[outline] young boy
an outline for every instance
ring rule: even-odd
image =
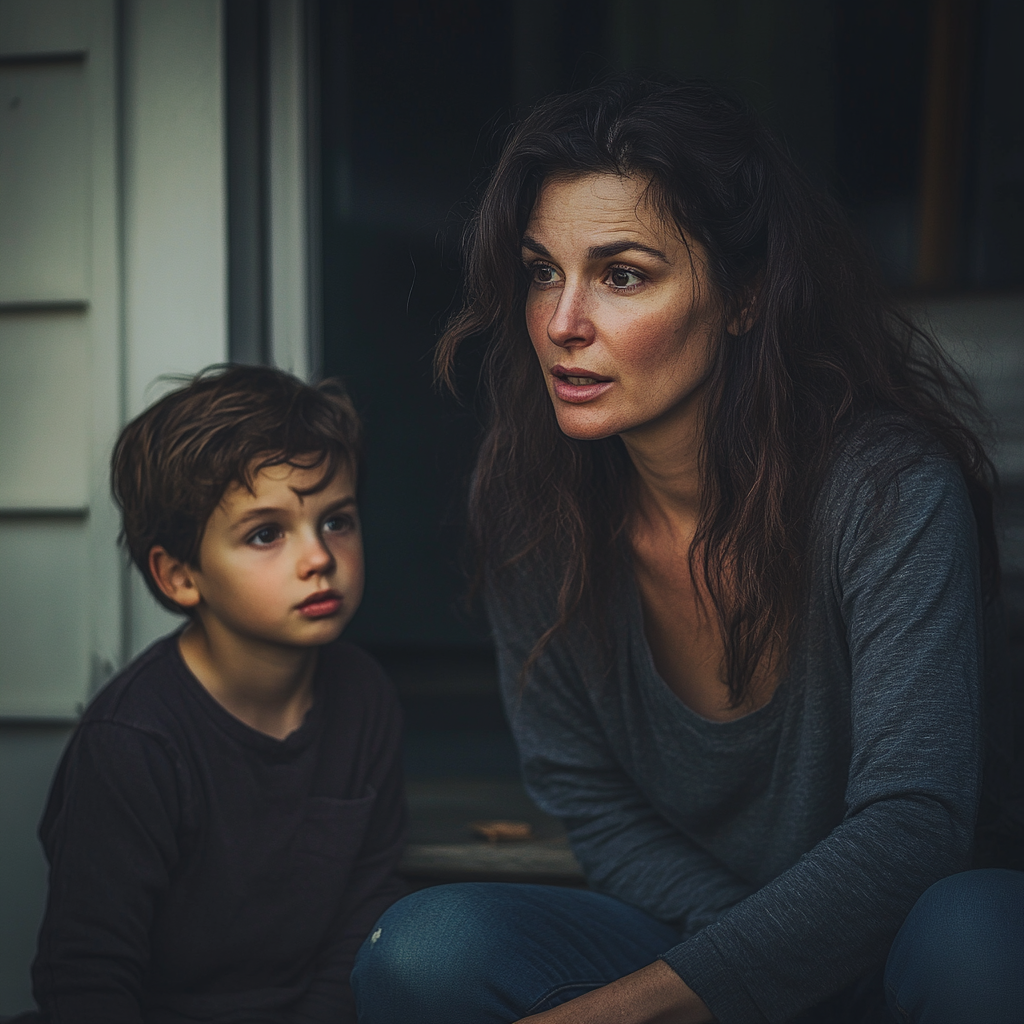
[[[354,1022],[349,976],[356,951],[378,916],[404,892],[395,873],[406,828],[399,759],[400,715],[394,691],[373,659],[338,636],[360,603],[364,563],[356,502],[359,426],[350,402],[335,385],[310,386],[271,368],[237,367],[202,374],[156,403],[123,430],[112,459],[112,482],[130,555],[160,603],[189,617],[183,629],[153,644],[105,688],[86,710],[59,768],[40,830],[51,868],[49,897],[32,978],[43,1017],[55,1022]]]

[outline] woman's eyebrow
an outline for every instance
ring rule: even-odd
[[[669,265],[670,261],[663,251],[636,241],[628,240],[623,240],[589,248],[587,254],[588,259],[593,260],[607,259],[629,251],[641,252]],[[521,244],[523,248],[543,257],[552,258],[549,250],[541,243],[527,235],[523,237]]]
[[[543,245],[530,236],[524,234],[521,244],[522,248],[526,249],[538,255],[549,258],[551,257],[549,250]]]
[[[604,259],[616,256],[628,251],[637,251],[655,258],[667,264],[671,263],[663,251],[636,241],[629,241],[623,240],[589,248],[588,253],[588,258],[594,260]]]

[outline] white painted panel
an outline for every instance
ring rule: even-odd
[[[0,313],[0,509],[61,507],[80,508],[88,504],[90,460],[90,360],[87,315],[79,313]]]
[[[0,0],[0,54],[5,55],[80,51],[89,48],[95,14],[105,14],[108,4],[93,0]]]
[[[270,83],[269,87],[270,139],[270,336],[272,361],[276,365],[302,378],[309,377],[308,256],[306,214],[306,101],[304,85],[303,6],[301,0],[270,0]]]
[[[1007,297],[962,299],[932,302],[917,312],[924,323],[931,328],[946,350],[970,375],[979,391],[987,411],[994,420],[997,434],[993,458],[1000,475],[1007,481],[1024,481],[1024,297]]]
[[[227,359],[226,246],[226,210],[223,125],[221,5],[210,0],[135,0],[125,6],[125,93],[127,412],[133,417],[153,398],[152,384],[161,374],[191,372]]]
[[[91,363],[89,410],[90,453],[88,538],[89,560],[87,575],[91,618],[90,647],[96,663],[120,667],[124,659],[124,563],[115,542],[121,524],[109,491],[109,455],[123,420],[123,364],[120,157],[120,59],[117,51],[120,0],[90,0],[85,6],[93,18],[87,65],[90,108],[91,180],[92,188],[90,302],[88,310]]]
[[[0,303],[87,299],[90,195],[90,156],[87,93],[83,61],[74,60],[0,66]]]
[[[0,519],[0,563],[3,567],[3,580],[0,589],[0,715],[73,717],[88,690],[89,664],[87,578],[87,527],[85,521]]]

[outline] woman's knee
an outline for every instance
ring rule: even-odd
[[[1019,968],[1024,959],[1024,873],[996,868],[955,874],[932,885],[916,903],[893,944],[886,968],[886,989],[890,1007],[900,1020],[917,1024],[982,1020],[992,1023],[1024,1020],[1024,973]]]
[[[429,981],[430,986],[444,988],[448,977],[465,978],[467,954],[487,940],[487,931],[480,913],[478,894],[473,885],[450,885],[422,890],[406,897],[391,907],[379,920],[360,951],[353,978],[362,990],[378,983],[391,987],[398,979],[404,984],[415,984],[418,978]]]
[[[507,899],[503,884],[464,883],[424,889],[397,902],[382,916],[359,951],[351,978],[361,1021],[456,1021],[464,1016],[459,1007],[468,999],[488,998],[489,980],[495,974],[496,960],[508,952],[504,934],[507,915],[500,911]],[[466,1007],[465,1014],[484,1015],[484,1006]]]

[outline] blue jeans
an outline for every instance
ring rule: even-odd
[[[974,1021],[989,1024],[1020,1024],[1024,1019],[1024,872],[999,869],[984,869],[951,876],[931,886],[917,902],[896,937],[889,954],[884,976],[889,1008],[901,1024],[954,1024]]]
[[[648,965],[682,938],[677,929],[613,898],[585,890],[497,883],[465,883],[422,890],[393,905],[381,918],[357,956],[352,978],[360,1024],[504,1024],[552,1007]],[[934,885],[917,904],[896,939],[886,971],[886,991],[897,1020],[919,1024],[997,1024],[1024,1020],[1021,964],[1024,958],[1024,873],[985,870],[956,876]],[[890,1021],[879,971],[798,1018],[814,1024],[863,1024]]]

